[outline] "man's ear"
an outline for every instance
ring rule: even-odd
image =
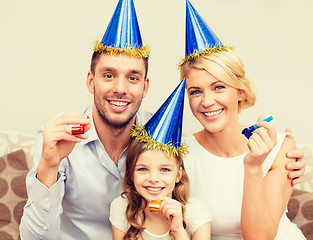
[[[149,78],[148,77],[143,81],[145,81],[144,84],[144,89],[143,98],[147,95],[149,87]]]
[[[93,94],[94,94],[94,83],[93,74],[90,70],[87,75],[87,83],[86,81],[88,91]]]
[[[177,177],[175,182],[178,183],[179,183],[182,177],[182,167],[180,167],[178,172]]]

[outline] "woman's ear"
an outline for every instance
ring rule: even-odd
[[[238,97],[239,97],[238,101],[244,101],[246,99],[247,95],[245,91],[245,90],[240,89],[239,91],[238,89]]]
[[[175,182],[178,183],[179,183],[182,177],[182,167],[180,167],[178,172],[177,177]]]

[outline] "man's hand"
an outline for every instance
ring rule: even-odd
[[[56,182],[59,165],[62,159],[69,155],[73,149],[76,143],[80,142],[82,139],[86,139],[87,137],[86,133],[82,134],[74,135],[72,133],[72,126],[81,124],[85,127],[85,132],[89,130],[91,126],[90,121],[87,116],[80,114],[67,113],[45,124],[43,134],[43,142],[42,155],[41,159],[37,168],[37,176],[38,180],[48,187],[50,187]]]
[[[301,150],[297,149],[296,150],[288,152],[287,155],[287,157],[291,159],[295,159],[295,162],[286,164],[286,169],[291,171],[288,174],[288,178],[292,180],[292,182],[291,182],[293,186],[301,182],[304,174],[305,173],[305,169],[306,163],[305,164],[304,154]],[[285,132],[292,133],[291,129],[286,129]]]

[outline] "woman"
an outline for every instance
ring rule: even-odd
[[[181,78],[186,78],[186,87],[191,110],[204,129],[187,138],[186,142],[191,150],[185,160],[186,171],[190,179],[191,187],[191,195],[200,198],[206,205],[212,217],[212,239],[298,239],[305,239],[302,233],[295,225],[290,222],[285,213],[286,207],[292,192],[291,180],[286,177],[288,173],[285,166],[291,160],[286,157],[286,153],[296,148],[292,136],[288,134],[277,134],[275,129],[271,123],[262,122],[263,117],[259,117],[257,125],[261,128],[254,131],[249,139],[240,133],[245,127],[239,121],[239,114],[241,109],[253,106],[255,102],[255,95],[249,81],[246,77],[242,62],[231,49],[223,45],[205,23],[193,25],[193,23],[203,21],[198,14],[187,0],[186,51],[186,57],[181,65]],[[196,33],[188,35],[189,31],[204,33],[199,42]],[[205,29],[199,31],[193,31],[198,26]],[[203,43],[204,37],[209,42]],[[193,39],[188,39],[191,35]]]

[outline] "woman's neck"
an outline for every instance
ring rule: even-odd
[[[201,145],[209,152],[214,155],[221,157],[234,157],[244,153],[248,150],[247,143],[247,139],[241,133],[242,129],[244,128],[239,122],[235,122],[222,130],[222,131],[212,133],[204,129],[194,134],[195,138],[199,143]]]

